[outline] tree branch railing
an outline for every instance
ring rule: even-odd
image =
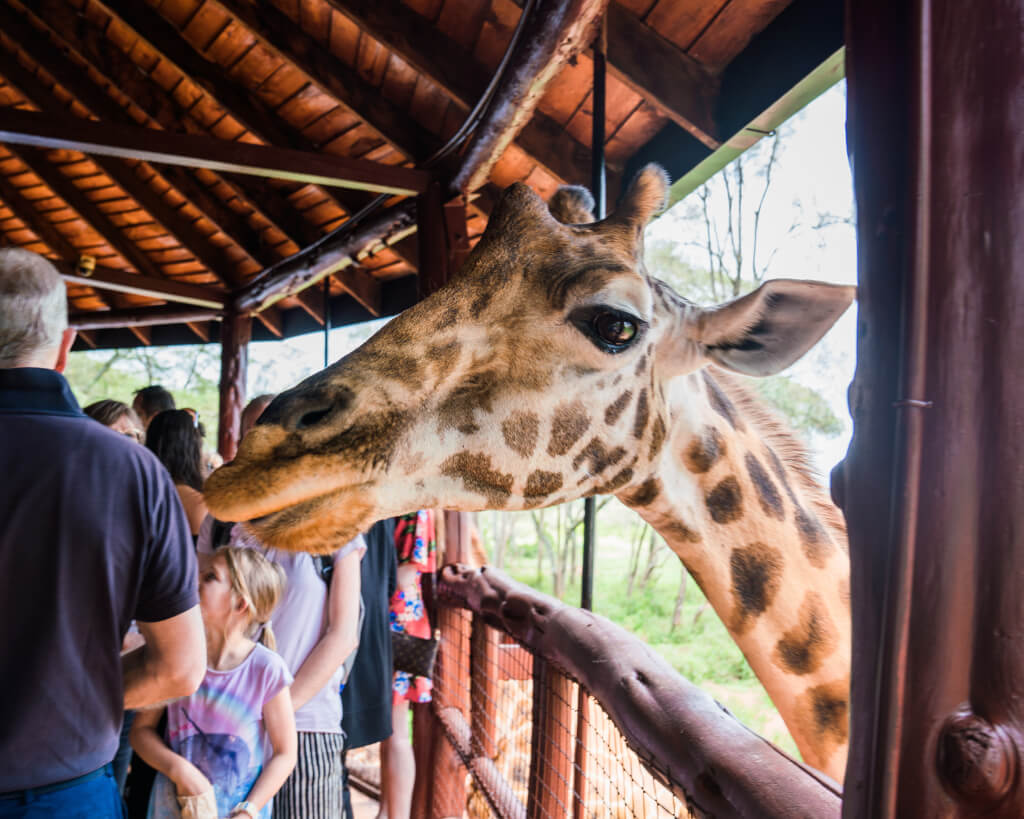
[[[842,793],[835,782],[793,759],[743,725],[705,693],[682,677],[640,640],[600,615],[569,606],[515,581],[493,568],[474,569],[452,564],[439,573],[437,621],[442,632],[431,709],[437,730],[474,780],[467,799],[459,777],[448,777],[447,794],[434,785],[432,799],[417,816],[445,816],[469,804],[469,816],[542,817],[597,815],[664,815],[790,817],[839,817]],[[577,685],[590,697],[585,732],[577,728]],[[501,722],[509,698],[501,691],[519,692],[520,706]],[[589,761],[581,767],[576,749],[581,744]],[[529,722],[530,740],[522,733]]]

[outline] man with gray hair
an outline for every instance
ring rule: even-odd
[[[56,816],[123,817],[123,808],[109,764],[116,750],[123,709],[144,707],[194,692],[203,676],[207,659],[198,604],[196,563],[187,521],[170,477],[150,451],[84,416],[62,374],[75,333],[68,328],[65,286],[56,270],[45,258],[18,248],[0,249],[0,472],[0,629],[0,800],[0,818]],[[121,640],[134,618],[147,643],[121,657]]]

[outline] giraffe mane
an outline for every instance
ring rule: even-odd
[[[751,424],[797,480],[802,494],[809,499],[819,520],[837,539],[844,551],[848,551],[845,520],[824,489],[827,484],[820,472],[813,464],[806,444],[798,437],[787,422],[735,374],[715,365],[709,365],[708,370],[727,396],[737,407],[742,418]]]

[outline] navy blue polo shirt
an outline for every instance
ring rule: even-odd
[[[64,377],[51,369],[0,369],[0,706],[0,793],[47,785],[76,777],[110,762],[117,748],[124,702],[119,647],[132,619],[153,623],[182,613],[198,603],[195,554],[184,512],[169,474],[149,450],[83,415]]]

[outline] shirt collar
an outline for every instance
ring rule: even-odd
[[[18,368],[0,368],[0,413],[35,413],[78,416],[83,414],[64,376],[52,369],[22,367]]]

